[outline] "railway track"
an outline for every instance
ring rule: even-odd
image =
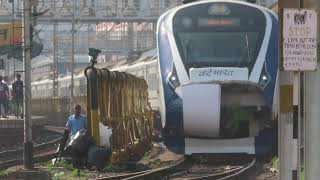
[[[57,138],[53,140],[42,144],[36,145],[35,145],[33,149],[34,159],[34,163],[39,163],[47,161],[52,159],[55,157],[57,144],[59,143],[61,138]],[[23,162],[23,149],[21,148],[19,149],[13,150],[9,150],[0,152],[0,170],[3,170],[14,166],[21,165]],[[57,127],[57,130],[53,132],[56,132],[61,129]],[[54,126],[53,128],[52,126],[52,130],[55,130]]]
[[[63,133],[66,128],[67,127],[63,127],[51,126],[44,126],[44,129],[50,131],[55,132],[60,134],[64,134]]]
[[[236,163],[232,162],[230,166],[226,166],[228,159],[224,164],[220,165],[216,165],[212,166],[207,164],[195,163],[187,159],[184,159],[172,165],[166,167],[149,170],[142,171],[133,173],[124,174],[116,176],[104,177],[99,178],[98,180],[112,180],[123,179],[127,180],[148,179],[156,180],[179,179],[183,179],[198,180],[202,179],[225,180],[229,180],[248,179],[251,172],[255,169],[255,165],[257,162],[256,158],[251,157],[240,161]]]

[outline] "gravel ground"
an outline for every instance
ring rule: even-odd
[[[277,171],[273,169],[272,161],[271,158],[265,158],[264,160],[260,160],[260,162],[257,167],[257,171],[252,175],[251,179],[254,180],[278,180],[278,175]]]
[[[117,173],[111,172],[106,172],[102,173],[96,172],[91,172],[89,176],[88,175],[88,179],[95,179],[99,177],[117,176],[118,175],[139,171],[150,169],[153,169],[167,166],[175,163],[183,158],[183,156],[181,155],[177,155],[173,153],[166,149],[164,145],[161,143],[156,143],[158,144],[154,144],[152,149],[146,153],[142,159],[136,163],[136,167],[135,169],[131,171],[127,169],[124,170]]]
[[[156,143],[158,144],[154,144],[154,146],[152,150],[146,153],[144,157],[137,163],[137,168],[142,170],[147,169],[153,169],[167,166],[173,164],[178,161],[182,159],[185,156],[175,154],[167,149],[163,144],[164,143]]]
[[[183,156],[175,154],[169,151],[161,144],[154,144],[154,147],[148,152],[145,155],[141,160],[137,162],[134,168],[127,165],[114,166],[110,165],[106,167],[104,172],[93,171],[85,170],[81,172],[83,176],[77,176],[73,168],[57,167],[51,167],[50,162],[43,164],[36,165],[39,169],[49,171],[54,176],[59,177],[59,180],[70,180],[95,179],[101,177],[117,176],[123,174],[134,172],[141,170],[155,168],[163,167],[174,163],[180,160]]]
[[[42,169],[46,170],[50,170],[52,175],[58,176],[60,180],[69,179],[67,180],[80,179],[95,179],[100,177],[104,177],[115,176],[132,172],[142,170],[158,168],[163,167],[174,164],[178,161],[185,157],[184,156],[175,154],[166,149],[162,143],[156,143],[150,152],[149,150],[142,159],[136,163],[136,167],[132,169],[128,168],[128,166],[108,166],[104,172],[93,171],[85,170],[80,172],[84,175],[82,176],[77,176],[74,170],[67,170],[66,168],[56,167],[49,167],[42,165],[38,166]],[[211,159],[203,158],[197,158],[196,160],[201,162],[192,165],[192,171],[197,172],[201,172],[205,174],[212,171],[213,168],[215,172],[221,172],[235,168],[237,166],[230,166],[227,164],[223,165],[220,164],[223,158],[215,158]],[[272,163],[267,161],[263,162],[258,171],[253,175],[252,179],[261,180],[277,180],[277,176],[276,172],[272,172]],[[45,136],[44,138],[39,138],[39,142],[47,140]],[[205,162],[212,162],[213,159],[217,160],[213,163],[209,163],[209,165]],[[240,159],[234,161],[236,165]]]

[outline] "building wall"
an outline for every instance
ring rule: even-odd
[[[256,4],[263,5],[261,6],[269,7],[274,4],[274,3],[278,1],[279,0],[257,0]]]
[[[21,23],[17,24],[0,24],[0,46],[5,45],[20,44],[22,41],[22,27]]]

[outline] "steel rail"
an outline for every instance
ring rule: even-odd
[[[22,156],[23,150],[22,148],[18,148],[20,149],[4,151],[0,152],[0,162],[6,161],[10,159],[15,158],[19,156]],[[59,137],[58,139],[56,139],[46,143],[36,145],[34,148],[34,153],[39,153],[49,149],[53,149],[51,148],[58,143],[59,143],[60,139]]]
[[[226,172],[213,174],[212,175],[204,176],[197,178],[190,178],[193,180],[202,180],[209,179],[226,180],[238,179],[240,178],[247,172],[254,167],[257,161],[255,157],[251,162],[251,163],[245,166],[234,169]]]
[[[257,162],[256,158],[254,158],[252,162],[247,166],[241,170],[236,173],[230,175],[219,179],[217,180],[231,180],[237,178],[237,179],[241,178],[244,174],[245,173],[251,170],[252,169],[253,169]]]
[[[158,168],[153,170],[149,170],[132,173],[124,174],[123,175],[106,177],[98,178],[98,180],[111,180],[118,179],[131,180],[135,180],[140,179],[138,180],[149,179],[154,179],[152,180],[162,179],[169,176],[177,170],[177,168],[185,162],[185,160],[184,159],[172,165],[166,167],[160,168]],[[244,177],[247,177],[247,172],[251,171],[249,170],[253,168],[254,168],[257,161],[255,157],[249,164],[238,167],[237,168],[220,173],[215,173],[203,176],[197,177],[191,177],[187,179],[192,180],[203,180],[208,179],[225,180],[240,179]],[[179,172],[175,174],[179,174],[190,173],[187,171],[183,171],[185,172]],[[191,173],[194,174],[198,174],[196,173]]]
[[[61,138],[59,138],[43,144],[36,145],[34,148],[34,162],[37,163],[44,162],[50,160],[54,158],[56,154],[55,145],[59,142]],[[16,150],[12,150],[0,152],[0,170],[3,170],[14,166],[21,165],[23,162],[23,149],[18,149]]]
[[[146,171],[142,171],[130,173],[119,175],[112,176],[106,177],[97,178],[97,180],[114,180],[123,179],[135,176],[146,173],[153,171],[151,170],[144,170]]]
[[[165,174],[172,173],[175,169],[175,168],[179,166],[185,162],[185,159],[183,158],[174,164],[164,167],[151,170],[147,170],[138,172],[130,173],[116,176],[104,177],[98,178],[98,180],[114,180],[121,179],[126,180],[145,179],[154,179],[154,180],[158,177],[164,176]]]

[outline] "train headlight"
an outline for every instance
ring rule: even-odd
[[[259,81],[259,84],[263,86],[263,87],[267,87],[265,86],[267,85],[269,81],[269,77],[266,75],[262,75]]]
[[[263,75],[262,78],[263,81],[267,81],[268,79],[269,78],[265,75]]]
[[[176,72],[175,67],[172,72],[169,74],[168,78],[168,82],[173,88],[174,89],[180,85],[180,83],[177,75]]]
[[[265,88],[268,84],[270,82],[270,78],[271,79],[267,69],[266,62],[267,61],[265,61],[261,74],[259,81],[259,84]]]

